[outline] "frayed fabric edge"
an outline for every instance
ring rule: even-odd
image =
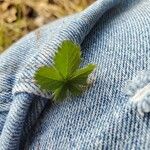
[[[128,81],[125,87],[125,92],[127,96],[129,96],[130,101],[136,105],[137,109],[137,110],[141,116],[144,116],[145,113],[149,113],[150,111],[150,71],[144,71],[144,70],[140,72],[135,76],[134,76],[132,80]]]

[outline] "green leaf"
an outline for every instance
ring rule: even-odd
[[[61,76],[57,70],[53,67],[41,67],[35,74],[35,79],[37,83],[38,84],[39,84],[42,89],[50,91],[52,90],[52,91],[56,89],[62,85],[63,81],[62,77]]]
[[[89,75],[94,69],[96,66],[94,64],[90,64],[85,67],[77,70],[76,70],[73,74],[71,79],[70,79],[72,83],[84,85],[88,84],[86,83],[87,81],[87,79]]]
[[[38,85],[40,85],[40,88],[49,91],[53,92],[54,97],[54,101],[61,101],[66,98],[69,94],[70,93],[73,95],[80,95],[87,85],[87,80],[90,73],[94,70],[95,66],[96,65],[90,64],[83,68],[79,69],[78,70],[81,60],[81,56],[80,47],[72,42],[70,41],[64,41],[58,48],[58,50],[54,58],[54,65],[52,66],[47,67],[47,66],[39,68],[39,70],[35,73],[35,77],[34,77]]]
[[[66,79],[77,69],[78,69],[79,65],[81,61],[80,55],[81,57],[80,47],[72,42],[70,41],[64,41],[60,47],[59,46],[58,51],[55,56],[54,59],[55,64],[54,65],[63,77]]]

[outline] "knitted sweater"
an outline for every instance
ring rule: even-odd
[[[5,51],[0,57],[0,146],[0,150],[34,149],[45,150],[93,150],[97,149],[108,150],[150,150],[150,54],[150,0],[98,0],[88,8],[80,13],[57,20],[42,27],[24,37]],[[44,92],[39,89],[34,80],[34,74],[37,69],[44,65],[51,65],[53,62],[53,57],[60,43],[65,40],[71,40],[81,45],[83,61],[82,66],[92,62],[97,65],[96,69],[90,77],[93,82],[90,88],[80,96],[66,98],[64,102],[57,104],[53,103],[51,97],[51,93]]]

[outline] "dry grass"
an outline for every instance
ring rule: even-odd
[[[34,29],[48,22],[57,18],[78,12],[84,9],[85,8],[95,0],[0,0],[0,52],[1,52],[21,37]]]

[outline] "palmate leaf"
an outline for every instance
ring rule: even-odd
[[[54,65],[63,77],[66,79],[77,69],[78,69],[79,66],[81,61],[81,56],[80,47],[76,44],[72,43],[74,42],[68,41],[64,41],[60,47],[59,46],[58,51],[55,56],[54,59],[55,64]]]
[[[94,70],[95,66],[96,65],[90,64],[83,68],[79,69],[78,70],[81,60],[81,56],[80,47],[72,42],[70,41],[64,41],[59,47],[57,52],[54,58],[54,65],[52,66],[47,67],[47,66],[39,68],[39,69],[35,74],[35,80],[42,90],[44,89],[44,90],[53,92],[54,100],[57,101],[61,101],[68,96],[69,92],[73,95],[79,95],[83,90],[83,86],[84,88],[87,84],[87,80],[90,73]]]

